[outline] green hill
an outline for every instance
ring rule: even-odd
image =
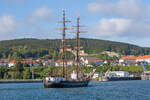
[[[61,46],[61,40],[59,39],[55,39],[51,40],[47,39],[32,39],[28,38],[30,39],[20,39],[10,40],[0,41],[0,58],[34,58],[43,57],[54,58],[58,58],[59,56],[59,49]],[[125,43],[108,41],[105,40],[91,39],[82,38],[80,41],[81,41],[81,45],[82,45],[86,53],[91,54],[99,54],[104,51],[112,51],[118,53],[122,55],[145,55],[150,54],[150,48],[147,48],[134,45]],[[72,49],[75,45],[75,40],[68,39],[66,42],[66,44],[72,45],[71,46]]]

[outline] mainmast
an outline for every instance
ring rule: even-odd
[[[80,25],[79,27],[79,21],[80,19],[78,15],[77,20],[77,26],[76,39],[76,47],[77,45],[76,50],[76,56],[77,70],[77,79],[78,77],[79,70],[80,62],[79,54],[80,50],[80,46],[79,33],[80,33],[79,29]]]
[[[76,27],[76,33],[75,31],[76,35],[76,49],[75,47],[76,51],[76,58],[77,72],[77,80],[78,78],[79,71],[80,63],[80,47],[81,49],[80,44],[80,39],[79,35],[80,33],[84,33],[88,31],[80,31],[80,27],[84,26],[85,25],[80,25],[80,15],[78,15],[77,18],[77,25],[72,27]]]
[[[63,65],[63,75],[61,76],[65,77],[65,68],[66,58],[65,54],[66,48],[66,30],[69,30],[69,28],[66,28],[66,22],[72,22],[67,20],[66,19],[65,11],[63,8],[63,20],[62,21],[58,21],[63,24],[63,27],[58,29],[58,30],[62,30],[62,41],[61,39],[62,45],[62,52],[61,50],[62,54],[62,58],[61,56],[62,59]]]

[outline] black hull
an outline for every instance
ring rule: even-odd
[[[85,80],[87,81],[62,81],[58,83],[52,82],[49,81],[49,82],[44,81],[44,87],[47,88],[69,88],[82,87],[87,87],[89,82],[89,80]]]

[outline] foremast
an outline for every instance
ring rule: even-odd
[[[63,16],[62,21],[60,21],[58,22],[63,24],[63,27],[62,28],[58,28],[58,30],[62,30],[62,41],[61,39],[62,45],[62,55],[61,60],[62,58],[63,66],[62,64],[63,70],[62,77],[65,77],[65,73],[66,61],[66,54],[65,56],[66,48],[66,30],[70,30],[70,28],[67,28],[66,25],[67,22],[72,22],[68,20],[66,20],[66,16],[64,8],[63,10],[63,14],[62,18]]]

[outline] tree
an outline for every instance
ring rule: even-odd
[[[25,67],[30,67],[29,64],[25,63],[22,65]]]
[[[9,78],[8,73],[5,73],[4,75],[4,79],[8,79]]]
[[[39,62],[39,66],[43,66],[43,63],[41,62]]]
[[[17,62],[16,67],[16,71],[21,72],[24,70],[23,64],[21,62]]]
[[[13,77],[15,79],[22,79],[22,74],[19,72],[17,71],[12,74],[14,74]]]
[[[53,55],[53,59],[56,59],[57,55],[56,51],[54,51]]]
[[[23,79],[31,79],[32,75],[32,73],[31,73],[29,68],[25,69],[25,70],[23,74]]]

